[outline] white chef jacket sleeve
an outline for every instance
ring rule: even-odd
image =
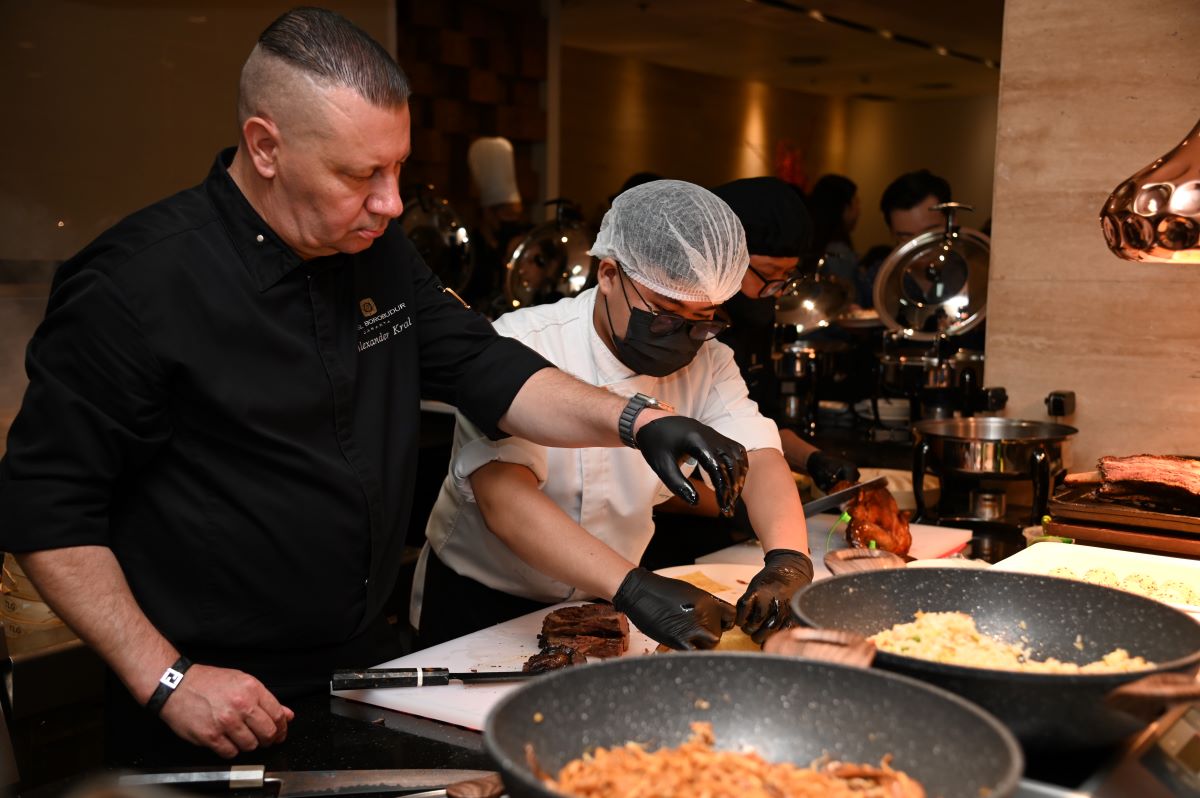
[[[774,449],[782,453],[782,446],[777,424],[759,412],[757,404],[749,398],[747,387],[734,359],[732,350],[728,346],[715,341],[707,347],[709,364],[712,371],[712,388],[700,405],[697,419],[726,436],[739,442],[749,451],[760,449]]]
[[[470,480],[471,473],[488,463],[498,461],[526,466],[532,471],[538,481],[539,490],[544,486],[548,475],[547,452],[545,447],[518,437],[507,437],[500,440],[491,440],[460,413],[456,417],[455,444],[450,466],[450,474],[457,489],[467,501],[475,502]]]

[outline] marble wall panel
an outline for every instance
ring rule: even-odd
[[[1006,3],[995,179],[992,271],[989,289],[986,383],[1008,388],[1010,417],[1045,418],[1044,396],[1053,389],[1075,390],[1078,408],[1070,422],[1081,428],[1075,447],[1076,470],[1086,470],[1099,455],[1147,452],[1200,454],[1200,267],[1129,263],[1115,258],[1105,246],[1096,216],[1107,195],[1118,183],[1177,144],[1196,122],[1195,88],[1200,80],[1200,13],[1194,0],[1133,0],[1117,4],[1095,0],[1010,0]]]

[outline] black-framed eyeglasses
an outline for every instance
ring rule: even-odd
[[[748,269],[764,284],[758,294],[758,298],[765,298],[777,295],[785,289],[790,283],[794,281],[799,274],[799,268],[788,273],[783,279],[769,280],[751,265],[748,264]]]
[[[642,296],[631,277],[630,283],[638,297],[647,307],[653,317],[649,326],[650,332],[655,335],[664,336],[673,334],[686,327],[690,339],[701,342],[713,339],[730,326],[730,322],[719,318],[696,320],[687,319],[677,314],[660,310]],[[618,263],[618,272],[620,276],[623,296],[632,311],[633,307],[624,288],[623,269]]]

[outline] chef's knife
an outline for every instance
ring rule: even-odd
[[[884,475],[831,493],[803,504],[803,510],[805,518],[830,510],[837,508],[851,499],[861,490],[887,486],[887,476]]]
[[[493,774],[489,771],[450,769],[337,770],[331,771],[290,771],[268,772],[261,766],[233,766],[223,768],[161,773],[127,774],[118,777],[118,787],[166,786],[199,791],[253,789],[279,784],[278,798],[304,798],[308,796],[348,796],[400,790],[404,791],[437,789],[468,780],[483,779]]]
[[[540,674],[530,671],[489,671],[454,673],[445,668],[382,668],[362,670],[336,670],[331,680],[331,689],[335,691],[400,687],[414,687],[447,685],[451,681],[470,683],[502,682],[523,680]]]

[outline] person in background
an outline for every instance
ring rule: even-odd
[[[111,669],[104,719],[110,763],[211,761],[283,742],[295,714],[282,702],[305,693],[325,693],[334,667],[369,667],[405,653],[383,610],[400,570],[416,467],[421,397],[451,402],[491,437],[516,434],[548,446],[635,446],[664,483],[694,503],[699,497],[676,463],[693,456],[718,487],[720,504],[733,506],[747,465],[744,447],[710,428],[659,407],[633,412],[628,400],[568,376],[447,294],[395,222],[402,212],[398,178],[410,152],[409,84],[402,70],[378,43],[337,13],[303,7],[283,14],[263,32],[242,69],[238,95],[239,145],[219,153],[205,182],[130,215],[57,269],[45,316],[27,348],[28,387],[0,465],[0,550],[11,552],[47,603]]]
[[[778,421],[782,419],[778,380],[771,355],[774,344],[775,298],[797,276],[801,256],[809,251],[812,239],[812,221],[798,190],[773,176],[737,180],[718,187],[713,191],[730,205],[745,228],[750,257],[740,290],[722,306],[733,323],[719,338],[731,347],[749,389],[749,394],[765,415]],[[780,426],[780,433],[784,456],[793,470],[808,474],[819,488],[828,491],[838,480],[858,480],[858,471],[854,464],[840,457],[822,452],[787,426]]]
[[[860,215],[860,204],[856,184],[847,177],[829,173],[818,180],[809,194],[807,204],[813,220],[813,235],[812,254],[823,259],[822,273],[837,278],[850,290],[855,290],[858,260],[851,241],[851,235]]]
[[[672,648],[711,648],[735,621],[758,642],[789,622],[788,599],[812,577],[805,523],[792,477],[782,455],[777,427],[756,410],[728,347],[713,339],[727,324],[715,317],[718,305],[740,289],[749,258],[741,225],[729,206],[707,190],[683,181],[661,180],[639,185],[619,195],[605,217],[590,254],[599,259],[598,285],[575,297],[507,313],[495,323],[500,333],[519,340],[582,380],[646,403],[665,402],[736,439],[748,449],[751,468],[744,491],[745,507],[766,551],[764,568],[750,581],[736,609],[686,582],[663,577],[637,566],[654,532],[652,508],[670,496],[654,473],[631,451],[551,448],[515,437],[493,442],[463,415],[459,415],[450,470],[429,521],[414,586],[410,618],[424,647],[560,602],[597,597],[612,601],[643,633]]]
[[[870,258],[864,257],[857,272],[857,285],[860,305],[865,308],[873,307],[874,283],[882,264],[890,252],[923,233],[941,229],[945,224],[945,215],[932,207],[951,200],[951,187],[947,180],[924,169],[901,175],[886,188],[881,197],[880,208],[892,237],[891,249],[873,248]]]
[[[593,230],[598,229],[603,220],[603,216],[611,207],[616,198],[626,191],[637,186],[654,181],[665,179],[663,175],[650,171],[640,171],[632,174],[626,179],[617,191],[607,197],[607,204],[602,208],[598,208],[595,218],[596,223],[591,226]]]
[[[472,274],[464,295],[468,303],[482,310],[490,306],[493,299],[502,293],[508,260],[519,241],[532,227],[525,219],[523,202],[517,186],[513,146],[505,137],[485,137],[473,141],[468,150],[468,165],[480,199],[480,216],[478,225],[472,235]]]
[[[608,202],[610,207],[617,197],[630,189],[643,184],[664,179],[661,175],[648,171],[641,171],[633,174],[628,177],[616,193],[608,197]]]

